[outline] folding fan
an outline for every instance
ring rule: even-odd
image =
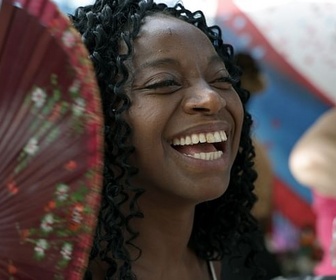
[[[81,279],[87,262],[100,201],[102,161],[102,139],[101,135],[102,121],[98,91],[93,69],[79,35],[73,28],[69,20],[49,0],[0,0],[0,173],[0,280],[33,279],[63,279],[70,280]]]

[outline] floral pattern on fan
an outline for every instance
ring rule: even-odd
[[[61,183],[56,185],[53,199],[48,202],[44,208],[44,214],[40,223],[40,227],[28,229],[20,229],[20,224],[17,225],[17,229],[21,238],[21,243],[29,243],[33,244],[34,250],[34,256],[36,260],[43,261],[50,250],[55,250],[60,252],[57,264],[58,269],[64,269],[69,263],[72,257],[72,251],[74,246],[73,242],[69,241],[69,237],[76,237],[78,230],[83,231],[83,221],[86,215],[93,215],[91,208],[84,204],[88,191],[82,182],[83,187],[74,192],[69,194],[69,186]],[[90,172],[88,172],[86,177],[90,178]],[[64,239],[59,239],[60,236]],[[63,227],[65,223],[67,226]]]
[[[28,84],[23,91],[17,94],[17,99],[22,98],[19,109],[15,114],[21,122],[15,155],[7,168],[4,185],[8,201],[13,202],[19,211],[15,217],[9,221],[17,235],[13,233],[9,239],[12,244],[21,246],[14,249],[21,254],[0,255],[0,262],[0,273],[6,273],[10,280],[27,279],[22,277],[33,277],[28,273],[43,273],[52,279],[81,279],[86,266],[100,201],[102,158],[102,131],[103,123],[98,90],[91,62],[78,34],[64,15],[59,13],[55,5],[47,0],[35,1],[20,0],[21,5],[16,5],[16,9],[26,8],[28,12],[41,22],[46,31],[43,35],[46,40],[45,49],[39,49],[41,56],[37,56],[43,60],[42,53],[51,49],[59,52],[61,70],[51,62],[44,63],[49,68],[40,70],[36,76],[31,76],[32,84]],[[32,201],[27,208],[20,207],[28,200]],[[58,156],[66,152],[66,157]],[[43,200],[36,199],[43,196]],[[18,219],[24,216],[27,219]]]
[[[72,100],[69,101],[64,99],[62,101],[62,92],[58,85],[58,80],[57,75],[53,74],[50,80],[51,88],[47,95],[47,90],[37,86],[34,86],[30,94],[28,94],[24,103],[28,107],[30,107],[30,113],[36,116],[36,118],[29,128],[32,135],[33,135],[26,144],[18,158],[19,165],[15,169],[15,173],[19,173],[28,165],[30,161],[40,148],[40,139],[44,138],[44,145],[48,145],[60,136],[61,130],[59,126],[55,125],[60,119],[65,117],[68,113],[70,120],[73,133],[84,133],[83,118],[88,117],[83,114],[85,110],[85,100],[79,96],[80,82],[76,79],[68,90],[67,96],[71,96]]]
[[[84,99],[78,95],[81,85],[79,79],[84,80],[88,75],[88,68],[82,66],[86,66],[91,62],[89,62],[82,44],[75,35],[75,31],[73,27],[64,25],[66,22],[61,18],[54,18],[50,23],[50,30],[53,36],[60,39],[66,52],[69,54],[70,62],[72,65],[76,65],[78,77],[69,88],[69,92],[74,101],[71,105],[74,119],[77,123],[75,127],[79,133],[82,130],[80,117],[82,116],[86,105]],[[50,122],[45,122],[37,134],[29,140],[19,158],[20,164],[15,171],[16,174],[29,163],[29,156],[33,156],[39,149],[38,138],[49,129],[61,114],[65,114],[69,109],[69,102],[63,101],[59,102],[61,95],[61,91],[58,87],[57,75],[52,75],[50,79],[52,87],[52,98],[47,99],[46,89],[36,86],[33,88],[31,94],[27,96],[25,103],[27,104],[32,101],[34,104],[32,111],[33,114],[38,114],[39,110],[42,109],[40,119],[47,115]],[[48,136],[48,141],[51,141],[57,137],[59,132],[56,127]],[[31,129],[36,129],[39,123],[35,122]],[[75,57],[70,54],[74,52],[78,53],[76,57]],[[88,89],[88,90],[92,89],[92,84]]]
[[[71,260],[74,246],[73,242],[68,240],[77,236],[79,229],[82,233],[86,231],[83,222],[86,216],[96,214],[91,211],[90,204],[86,204],[88,192],[83,179],[80,186],[75,192],[69,193],[70,187],[64,183],[58,183],[55,187],[54,197],[44,207],[45,212],[40,222],[40,226],[35,228],[21,229],[18,223],[17,228],[22,244],[29,243],[33,244],[34,258],[38,261],[42,261],[46,259],[49,253],[54,254],[54,250],[59,252],[59,258],[56,265],[56,269],[61,270],[65,269]],[[66,96],[72,98],[68,100],[62,98],[62,91],[59,86],[57,74],[52,74],[50,80],[50,87],[44,88],[35,85],[26,97],[24,104],[28,109],[30,114],[35,116],[34,122],[30,125],[29,130],[34,136],[30,138],[20,154],[18,158],[18,164],[14,171],[15,174],[21,172],[39,152],[41,139],[43,139],[44,145],[49,145],[59,137],[62,132],[60,127],[54,124],[63,119],[68,118],[71,129],[71,133],[80,134],[84,132],[84,118],[91,117],[84,114],[87,105],[84,99],[80,95],[81,82],[77,79],[73,81],[68,90]],[[76,46],[76,41],[72,32],[65,30],[62,37],[62,41],[66,47],[73,50]],[[71,160],[64,165],[64,169],[70,172],[75,170],[77,165],[77,161]],[[17,194],[19,189],[15,182],[11,182],[7,189],[14,191],[12,194]],[[85,176],[87,180],[91,180],[95,173],[89,170]],[[55,274],[55,279],[63,279],[61,274]],[[76,61],[79,68],[80,66],[86,60]],[[92,198],[98,203],[99,199],[98,195]],[[15,265],[11,262],[10,267],[15,270]],[[90,230],[88,227],[87,231],[89,234]],[[82,76],[86,74],[81,72]]]
[[[40,222],[40,226],[35,228],[21,229],[18,222],[17,228],[22,244],[28,243],[32,244],[34,258],[38,261],[42,261],[46,259],[49,253],[54,254],[55,250],[59,252],[56,267],[60,271],[66,268],[71,260],[74,246],[74,242],[69,241],[77,236],[79,230],[82,232],[90,232],[90,228],[85,229],[85,225],[83,221],[87,216],[96,214],[90,209],[92,204],[87,204],[88,189],[85,186],[85,181],[93,179],[94,171],[88,171],[85,175],[85,180],[78,183],[82,186],[77,187],[75,192],[69,193],[70,187],[64,183],[58,183],[55,187],[53,199],[48,202],[44,207],[44,214]],[[40,148],[39,144],[40,140],[44,138],[43,145],[49,145],[59,137],[62,132],[60,127],[55,125],[56,122],[68,115],[71,132],[75,134],[80,134],[84,132],[83,119],[89,117],[84,114],[86,103],[79,95],[80,82],[76,79],[69,88],[67,96],[71,96],[71,102],[62,99],[62,91],[58,88],[57,75],[52,75],[50,81],[52,86],[49,93],[46,89],[35,86],[27,96],[24,103],[32,115],[38,116],[28,129],[36,133],[27,143],[24,147],[18,158],[18,164],[14,171],[15,174],[23,171],[38,153]],[[63,166],[66,171],[71,172],[77,169],[78,163],[74,160],[70,160]],[[14,181],[11,181],[6,188],[14,195],[18,193],[19,188]],[[91,195],[91,199],[95,200],[94,204],[99,202],[99,197]],[[15,272],[15,266],[13,262],[8,266]],[[55,279],[63,279],[61,274],[55,274]]]

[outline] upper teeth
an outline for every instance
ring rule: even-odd
[[[227,136],[225,132],[226,131],[215,131],[217,132],[213,132],[194,134],[178,138],[174,138],[172,142],[174,146],[179,145],[183,145],[181,146],[187,145],[191,145],[201,143],[216,143],[220,142],[225,141],[227,140]]]

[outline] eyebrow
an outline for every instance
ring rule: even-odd
[[[180,66],[180,62],[178,60],[170,58],[166,57],[168,58],[156,59],[154,59],[141,64],[135,72],[141,71],[147,68],[155,68],[155,67],[171,65]],[[208,66],[209,66],[216,63],[223,64],[225,68],[225,66],[224,62],[218,54],[213,54],[208,60]]]
[[[168,65],[174,65],[179,66],[180,64],[181,63],[177,60],[170,58],[164,58],[160,59],[156,59],[149,61],[146,62],[142,64],[138,67],[138,70],[142,70],[148,68],[154,68],[159,66]]]

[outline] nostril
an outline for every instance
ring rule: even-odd
[[[192,109],[195,111],[200,112],[206,112],[210,110],[210,109],[203,107],[198,106],[194,106]]]

